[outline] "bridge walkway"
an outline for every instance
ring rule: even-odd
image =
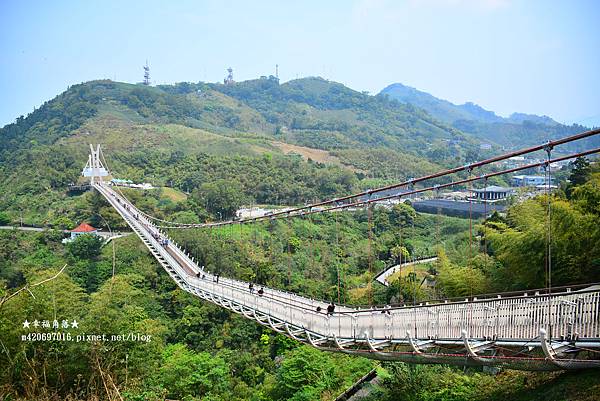
[[[333,314],[324,313],[329,303],[263,286],[263,295],[249,291],[249,283],[225,277],[217,277],[202,269],[172,241],[166,246],[160,242],[167,236],[122,196],[100,181],[93,185],[126,221],[176,283],[186,291],[245,316],[286,335],[324,350],[350,353],[383,360],[400,360],[417,363],[450,363],[462,365],[503,365],[518,369],[538,370],[571,369],[589,367],[600,367],[600,360],[574,359],[582,350],[600,350],[600,291],[597,287],[582,291],[488,299],[473,299],[462,302],[447,302],[399,307],[374,307],[363,309],[337,306]],[[538,354],[523,354],[524,350],[538,350]]]

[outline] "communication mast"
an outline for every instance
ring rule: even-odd
[[[230,85],[236,82],[234,81],[233,76],[233,70],[230,66],[227,70],[228,71],[228,75],[227,76],[224,80],[224,84],[226,85]]]
[[[144,79],[143,84],[149,86],[150,84],[150,77],[149,68],[147,60],[146,59],[146,64],[147,65],[143,66],[144,72]]]

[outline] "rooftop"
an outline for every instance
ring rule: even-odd
[[[489,192],[510,192],[514,190],[511,188],[504,187],[498,186],[489,186],[484,188],[478,189],[474,189],[473,191],[478,193]]]
[[[80,225],[71,231],[72,232],[96,232],[97,230],[97,229],[86,223],[81,223]]]
[[[545,178],[544,176],[540,175],[515,175],[511,178],[516,179],[530,179],[541,178]]]

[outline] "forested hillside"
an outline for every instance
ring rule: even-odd
[[[76,85],[17,122],[0,129],[0,225],[20,223],[57,229],[40,233],[1,229],[0,233],[0,399],[54,399],[193,400],[331,400],[376,365],[373,361],[317,351],[180,291],[134,234],[104,245],[94,236],[83,235],[69,244],[62,244],[63,232],[83,221],[103,230],[127,231],[125,223],[97,192],[69,193],[66,186],[79,181],[90,143],[101,143],[113,176],[156,185],[153,190],[122,190],[139,208],[160,218],[189,223],[231,218],[239,207],[260,204],[276,208],[329,198],[484,158],[478,139],[416,107],[378,96],[371,96],[319,78],[307,78],[281,84],[273,77],[227,85],[202,83],[147,87],[103,80]],[[544,247],[548,198],[537,196],[511,208],[506,215],[473,222],[476,241],[470,246],[469,220],[415,212],[409,202],[391,207],[307,216],[289,221],[274,221],[225,229],[173,231],[169,234],[211,271],[339,303],[409,304],[444,297],[544,286]],[[581,159],[558,175],[569,178],[551,198],[555,285],[600,281],[599,229],[600,179],[598,166]],[[381,366],[381,384],[372,395],[375,399],[428,400],[500,399],[499,385],[510,389],[516,399],[526,400],[528,387],[550,384],[570,385],[574,379],[568,375],[536,376],[503,372],[496,378],[475,369],[416,367],[394,364]],[[78,320],[72,335],[138,333],[152,337],[147,341],[24,341],[24,320]],[[373,276],[401,259],[438,254],[438,262],[398,274],[388,288],[373,283]],[[36,286],[66,266],[64,271],[55,279]],[[481,382],[490,384],[485,393],[477,390]],[[595,387],[597,379],[585,377]]]
[[[302,400],[331,399],[374,366],[372,361],[324,353],[304,346],[180,291],[134,235],[116,240],[114,266],[112,245],[102,247],[94,237],[83,236],[66,247],[60,243],[61,232],[32,233],[0,232],[0,279],[4,283],[0,299],[28,283],[33,286],[67,264],[65,272],[58,279],[4,302],[0,308],[0,323],[6,328],[0,336],[6,351],[0,355],[1,364],[11,367],[0,376],[2,392],[36,399],[105,397],[104,381],[114,381],[125,400],[173,398],[227,400]],[[366,211],[299,218],[290,223],[279,221],[244,226],[242,230],[190,230],[170,233],[211,271],[342,303],[363,304],[371,299],[377,303],[414,303],[434,298],[543,286],[544,219],[547,200],[541,196],[509,209],[506,219],[495,215],[475,228],[483,234],[474,254],[469,257],[468,220],[416,213],[407,203],[390,209],[374,208],[371,229]],[[496,378],[473,368],[466,370],[444,367],[410,367],[400,364],[384,364],[380,373],[381,385],[373,390],[372,399],[429,400],[506,400],[509,393],[517,400],[532,400],[529,390],[546,393],[550,401],[568,395],[574,400],[587,400],[582,383],[595,389],[599,384],[595,375],[552,374],[501,372]],[[596,222],[600,214],[600,174],[598,166],[579,161],[570,175],[571,183],[552,197],[555,269],[554,285],[600,281],[596,246],[600,236]],[[46,318],[50,310],[54,316],[76,318],[80,326],[71,334],[139,332],[153,337],[149,342],[21,342],[24,319]],[[182,221],[199,221],[192,202],[200,193],[178,201],[168,201],[165,194],[128,191],[127,195],[144,211]],[[403,257],[426,255],[436,251],[441,258],[432,265],[406,272],[389,287],[370,285],[374,274]],[[98,194],[88,193],[79,198],[81,210],[86,210],[90,223],[101,226],[106,220],[117,230],[123,223]],[[434,288],[419,285],[425,277],[438,282]],[[203,188],[207,195],[215,189]],[[375,262],[368,268],[370,256]]]
[[[453,165],[479,157],[476,143],[455,129],[438,122],[417,108],[354,91],[342,85],[317,78],[305,78],[280,85],[276,79],[261,79],[228,85],[199,83],[152,87],[107,81],[94,81],[72,86],[65,92],[25,117],[0,129],[0,206],[14,218],[24,213],[27,224],[52,224],[56,210],[64,210],[71,201],[63,196],[66,185],[76,181],[87,156],[88,143],[101,143],[113,172],[121,178],[150,181],[154,184],[174,186],[185,191],[208,182],[206,174],[191,176],[190,165],[199,166],[240,182],[249,202],[280,203],[294,204],[348,191],[366,177],[395,180],[432,172],[444,165]],[[284,180],[281,186],[258,180],[254,174],[267,163],[273,166],[296,164],[294,170],[308,180],[322,184],[313,189],[297,188],[294,195]],[[284,155],[280,143],[303,145],[308,149],[319,149],[337,162],[324,164],[316,160],[299,160],[303,155]],[[254,165],[250,170],[238,167],[235,178],[223,166],[244,166],[244,162]],[[271,174],[279,180],[288,173]],[[39,194],[33,202],[26,195]]]

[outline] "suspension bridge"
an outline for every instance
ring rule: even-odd
[[[327,312],[328,302],[265,286],[259,291],[249,290],[250,283],[209,273],[166,234],[166,229],[208,228],[306,216],[311,214],[371,207],[379,202],[471,183],[507,173],[541,167],[546,171],[550,191],[550,164],[600,152],[600,148],[552,158],[552,151],[557,146],[599,134],[600,130],[593,130],[565,138],[400,183],[355,194],[257,217],[200,224],[181,224],[154,217],[137,208],[121,191],[108,185],[102,178],[110,174],[99,146],[91,151],[83,175],[90,178],[90,183],[122,217],[178,286],[191,294],[230,310],[271,329],[324,351],[338,352],[381,360],[426,364],[449,364],[467,366],[496,366],[524,370],[550,370],[600,368],[600,285],[592,284],[567,288],[551,288],[551,233],[548,231],[547,258],[548,287],[517,293],[474,296],[459,300],[442,300],[410,305],[357,307],[336,305],[334,310]],[[514,168],[475,175],[474,170],[509,158],[540,151],[546,152],[545,161]],[[422,183],[447,176],[451,181],[434,185]],[[460,172],[466,172],[467,178],[455,179]]]

